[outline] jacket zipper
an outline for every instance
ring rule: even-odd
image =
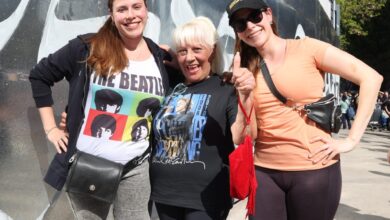
[[[85,113],[86,93],[86,89],[88,82],[89,84],[88,79],[89,69],[86,61],[85,63],[85,67],[86,73],[84,74],[85,80],[85,82],[83,88],[83,93],[82,95],[83,97],[81,105],[82,109],[82,119],[79,125],[77,132],[77,136],[75,140],[75,141],[77,145],[77,141],[80,134],[81,128],[84,122],[85,118]],[[77,146],[75,146],[73,155],[71,157],[69,160],[69,163],[71,163],[74,161],[77,151]]]

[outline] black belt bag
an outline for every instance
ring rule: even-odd
[[[336,97],[332,94],[328,94],[328,95],[313,103],[308,104],[304,105],[304,110],[309,118],[315,122],[324,130],[328,132],[338,133],[340,129],[342,122],[341,118],[342,116],[341,108],[339,105],[335,106]]]
[[[135,167],[142,163],[149,156],[149,148],[142,155],[131,160],[125,165],[118,163],[99,157],[80,151],[77,152],[70,160],[71,165],[67,179],[65,191],[71,193],[88,196],[104,202],[111,203],[114,201],[122,176]]]
[[[304,105],[302,110],[306,113],[307,117],[313,121],[321,128],[328,133],[332,132],[334,133],[338,133],[340,129],[342,121],[341,120],[342,113],[341,112],[341,108],[339,105],[335,105],[336,98],[333,94],[329,94],[314,103]],[[268,87],[275,97],[277,97],[281,102],[285,104],[288,100],[280,94],[273,82],[268,70],[266,63],[262,59],[261,64],[261,71],[266,82]]]

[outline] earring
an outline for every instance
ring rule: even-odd
[[[270,24],[271,26],[273,23],[273,21],[271,21]]]

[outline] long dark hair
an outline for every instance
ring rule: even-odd
[[[128,65],[128,60],[125,53],[123,49],[123,44],[121,38],[117,29],[111,17],[111,15],[99,30],[96,35],[92,36],[89,40],[91,46],[90,53],[87,59],[88,65],[93,68],[97,75],[102,76],[107,76],[113,72],[118,72],[124,69]],[[108,8],[111,13],[113,10],[113,4],[115,0],[108,0]],[[145,7],[147,7],[146,0],[144,0]]]

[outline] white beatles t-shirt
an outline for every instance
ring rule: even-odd
[[[158,110],[164,94],[163,86],[160,72],[152,55],[146,61],[129,61],[128,67],[121,72],[107,77],[100,77],[93,73],[92,75],[85,108],[85,118],[82,125],[77,142],[77,149],[91,154],[124,164],[135,157],[141,155],[149,147],[149,135],[151,130],[152,112]]]

